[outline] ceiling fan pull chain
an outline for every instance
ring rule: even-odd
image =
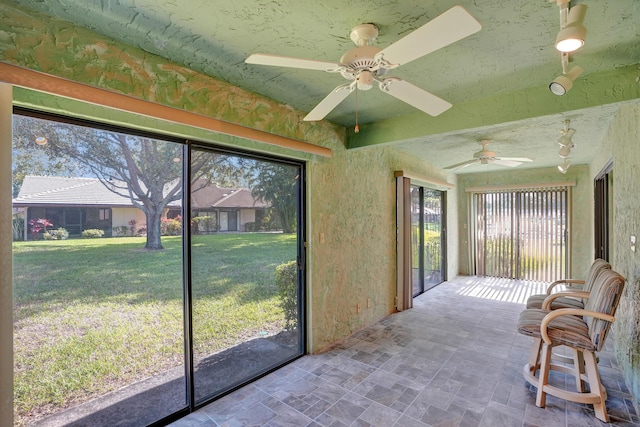
[[[355,126],[354,131],[355,133],[359,133],[358,116],[358,90],[356,86],[355,95]]]

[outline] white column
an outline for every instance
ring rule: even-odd
[[[0,230],[4,230],[0,235],[0,426],[13,426],[13,316],[12,275],[12,176],[11,172],[12,156],[12,86],[4,83],[0,83]]]

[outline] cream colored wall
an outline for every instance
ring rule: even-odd
[[[253,209],[241,209],[240,211],[240,215],[239,230],[244,232],[245,228],[245,224],[253,222],[255,222],[255,210]]]
[[[616,354],[620,365],[624,371],[627,383],[634,395],[636,405],[640,408],[640,243],[635,252],[630,249],[630,235],[640,236],[640,102],[621,106],[610,126],[607,134],[604,139],[598,155],[592,163],[590,173],[592,179],[598,174],[609,159],[613,159],[613,194],[611,238],[613,253],[610,259],[613,268],[624,276],[627,280],[614,325],[614,336]]]
[[[468,205],[468,199],[465,188],[472,187],[529,184],[575,181],[576,185],[572,190],[571,243],[571,277],[580,278],[584,277],[593,259],[593,240],[592,236],[593,212],[592,203],[593,197],[592,182],[589,175],[589,166],[582,165],[580,166],[572,166],[566,174],[562,174],[555,168],[511,170],[484,173],[466,174],[458,176],[459,229],[461,230],[458,242],[461,274],[470,274],[468,258]]]
[[[136,227],[142,227],[146,222],[146,217],[143,212],[139,209],[135,208],[112,208],[112,228],[120,226],[125,226],[129,227],[129,223],[132,219],[136,219]]]

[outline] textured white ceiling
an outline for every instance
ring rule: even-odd
[[[324,0],[237,0],[227,1],[195,0],[12,0],[21,4],[85,27],[307,112],[335,87],[345,82],[339,74],[244,64],[244,59],[252,53],[264,53],[338,62],[342,54],[354,46],[348,35],[352,27],[367,21],[379,27],[378,47],[384,48],[457,4],[463,5],[484,26],[480,32],[399,68],[392,73],[455,104],[546,85],[561,72],[559,53],[552,46],[559,27],[558,6],[547,0],[523,1],[486,0],[479,1],[417,0]],[[526,167],[540,167],[558,164],[556,142],[564,117],[573,118],[572,126],[578,130],[575,140],[578,145],[572,157],[575,164],[588,162],[601,140],[614,108],[599,107],[508,124],[398,142],[398,147],[440,166],[463,161],[480,148],[476,141],[485,138],[493,140],[490,148],[504,156],[531,157],[535,161]],[[585,24],[588,29],[587,44],[572,58],[590,74],[640,63],[640,2],[636,0],[594,1],[573,1],[589,5]],[[416,112],[414,108],[375,89],[358,95],[359,120],[362,124]],[[355,98],[353,94],[326,118],[351,128],[355,120]]]

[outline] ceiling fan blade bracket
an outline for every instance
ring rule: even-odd
[[[374,58],[375,63],[376,61],[376,69],[381,69],[388,70],[397,68],[402,64],[396,63],[392,63],[385,59],[384,56],[384,52],[380,51]]]
[[[343,64],[340,64],[340,66],[333,68],[324,70],[327,72],[330,73],[341,73],[348,72],[349,68],[349,67]]]

